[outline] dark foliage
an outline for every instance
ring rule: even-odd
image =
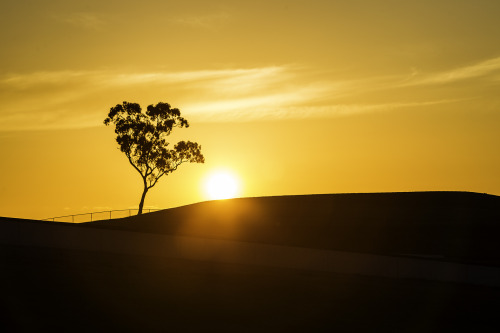
[[[111,108],[107,117],[104,121],[105,126],[111,123],[115,125],[116,140],[121,150],[127,157],[130,163],[140,174],[143,180],[144,189],[139,206],[139,214],[141,214],[146,194],[158,181],[161,177],[175,171],[183,163],[204,163],[204,157],[201,152],[201,147],[198,143],[187,141],[180,141],[171,148],[165,138],[170,134],[174,127],[189,127],[188,121],[181,116],[179,109],[173,108],[167,103],[160,102],[155,105],[149,105],[144,113],[138,103],[130,103],[126,101]]]

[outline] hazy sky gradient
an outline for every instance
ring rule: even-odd
[[[193,126],[176,134],[174,139],[194,139],[202,145],[207,164],[184,166],[160,182],[148,195],[145,206],[168,207],[205,200],[201,182],[212,169],[226,168],[241,176],[243,196],[316,193],[435,190],[466,190],[500,195],[500,93],[500,2],[496,0],[460,1],[456,0],[384,1],[359,0],[339,1],[49,1],[4,0],[0,4],[0,139],[3,155],[0,167],[0,215],[39,218],[102,209],[137,207],[141,189],[140,177],[116,148],[112,129],[101,125],[110,107],[125,101],[140,103],[143,107],[163,100],[179,108]]]

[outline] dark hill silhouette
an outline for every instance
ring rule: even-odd
[[[207,243],[209,238],[241,241],[227,242],[259,247],[284,248],[247,242],[301,246],[309,248],[334,249],[383,254],[445,256],[428,260],[405,258],[396,261],[414,261],[430,263],[439,269],[447,264],[435,260],[452,260],[499,265],[498,245],[499,197],[473,193],[430,192],[421,193],[349,194],[251,198],[206,202],[125,219],[79,224],[58,223],[1,218],[0,222],[0,323],[11,332],[49,331],[54,332],[118,331],[123,332],[207,331],[222,332],[332,332],[386,331],[401,332],[498,331],[498,309],[500,305],[500,288],[495,286],[406,278],[395,278],[282,267],[158,256],[156,250],[168,247],[167,238],[184,238],[159,235],[194,236]],[[161,239],[153,245],[154,252],[104,251],[104,245],[110,242],[122,250],[133,247],[134,239]],[[309,249],[299,249],[304,252],[323,252]]]
[[[227,239],[241,241],[380,254],[420,256],[459,262],[500,265],[500,244],[497,239],[500,228],[500,197],[484,194],[465,192],[410,192],[400,193],[335,194],[245,198],[220,201],[210,201],[123,219],[85,223],[89,227],[94,227],[176,235]]]

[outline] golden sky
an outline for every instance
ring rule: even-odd
[[[500,194],[500,2],[496,0],[431,0],[183,1],[67,1],[3,0],[0,4],[0,142],[2,161],[0,165],[0,216],[42,218],[90,211],[138,207],[141,191],[141,179],[117,148],[112,129],[102,124],[110,107],[125,101],[140,103],[143,107],[162,101],[179,108],[192,126],[174,133],[171,140],[187,139],[200,142],[207,163],[181,166],[176,172],[163,179],[147,194],[145,207],[165,208],[207,200],[202,183],[211,170],[226,169],[241,177],[241,196],[257,196],[318,193],[455,190]]]

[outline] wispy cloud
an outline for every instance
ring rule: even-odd
[[[200,15],[193,15],[183,16],[167,20],[172,24],[193,28],[214,29],[220,24],[228,20],[231,16],[226,12],[220,12],[216,13]]]
[[[463,100],[475,98],[473,85],[467,87],[467,93],[457,92],[452,84],[445,90],[427,89],[426,85],[482,77],[496,73],[500,67],[500,57],[471,66],[460,68],[450,72],[422,75],[414,71],[409,79],[402,76],[371,77],[352,80],[335,80],[331,74],[321,75],[306,67],[287,65],[252,68],[232,68],[209,70],[174,72],[117,73],[108,71],[75,71],[41,72],[0,77],[0,97],[3,102],[0,111],[0,130],[12,130],[54,128],[69,128],[99,126],[110,107],[125,100],[139,103],[144,106],[161,101],[168,102],[182,110],[184,115],[193,121],[248,121],[258,119],[274,119],[316,117],[334,117],[409,108],[425,108],[440,104],[449,104],[457,101],[457,96]]]
[[[227,80],[241,79],[248,81],[253,81],[272,78],[274,76],[282,76],[287,70],[288,66],[274,66],[270,67],[243,69],[200,70],[196,71],[172,72],[133,73],[119,74],[113,74],[109,73],[105,75],[108,83],[120,85],[160,83],[191,83],[211,81],[215,80],[227,82]]]
[[[75,13],[71,13],[64,17],[58,16],[57,18],[58,20],[71,25],[85,29],[92,30],[101,30],[105,25],[105,20],[99,15],[95,13],[87,12],[79,12]]]
[[[421,74],[414,69],[411,78],[405,83],[409,85],[445,84],[452,83],[466,80],[486,77],[490,75],[496,75],[500,74],[500,57],[496,57],[488,60],[446,71],[427,74]]]
[[[180,72],[130,73],[116,73],[101,71],[82,72],[78,71],[41,72],[0,77],[0,97],[5,101],[0,112],[0,129],[52,128],[83,127],[100,125],[107,109],[114,104],[127,100],[141,103],[155,103],[159,101],[166,101],[182,108],[187,114],[200,115],[201,111],[211,114],[221,112],[220,106],[225,104],[223,111],[230,109],[227,105],[234,105],[236,110],[241,104],[256,105],[255,100],[265,100],[271,104],[273,100],[282,99],[281,85],[277,84],[290,76],[291,68],[286,66],[262,67],[264,68],[208,70]],[[214,110],[208,110],[207,105],[214,105]],[[196,105],[205,105],[197,110]]]
[[[285,115],[288,117],[299,118],[322,117],[350,116],[359,114],[375,112],[384,112],[412,108],[418,108],[432,106],[442,104],[454,103],[461,100],[435,100],[433,101],[411,102],[406,103],[396,102],[392,103],[370,104],[337,104],[317,106],[313,106],[289,107],[277,110],[279,114]]]

